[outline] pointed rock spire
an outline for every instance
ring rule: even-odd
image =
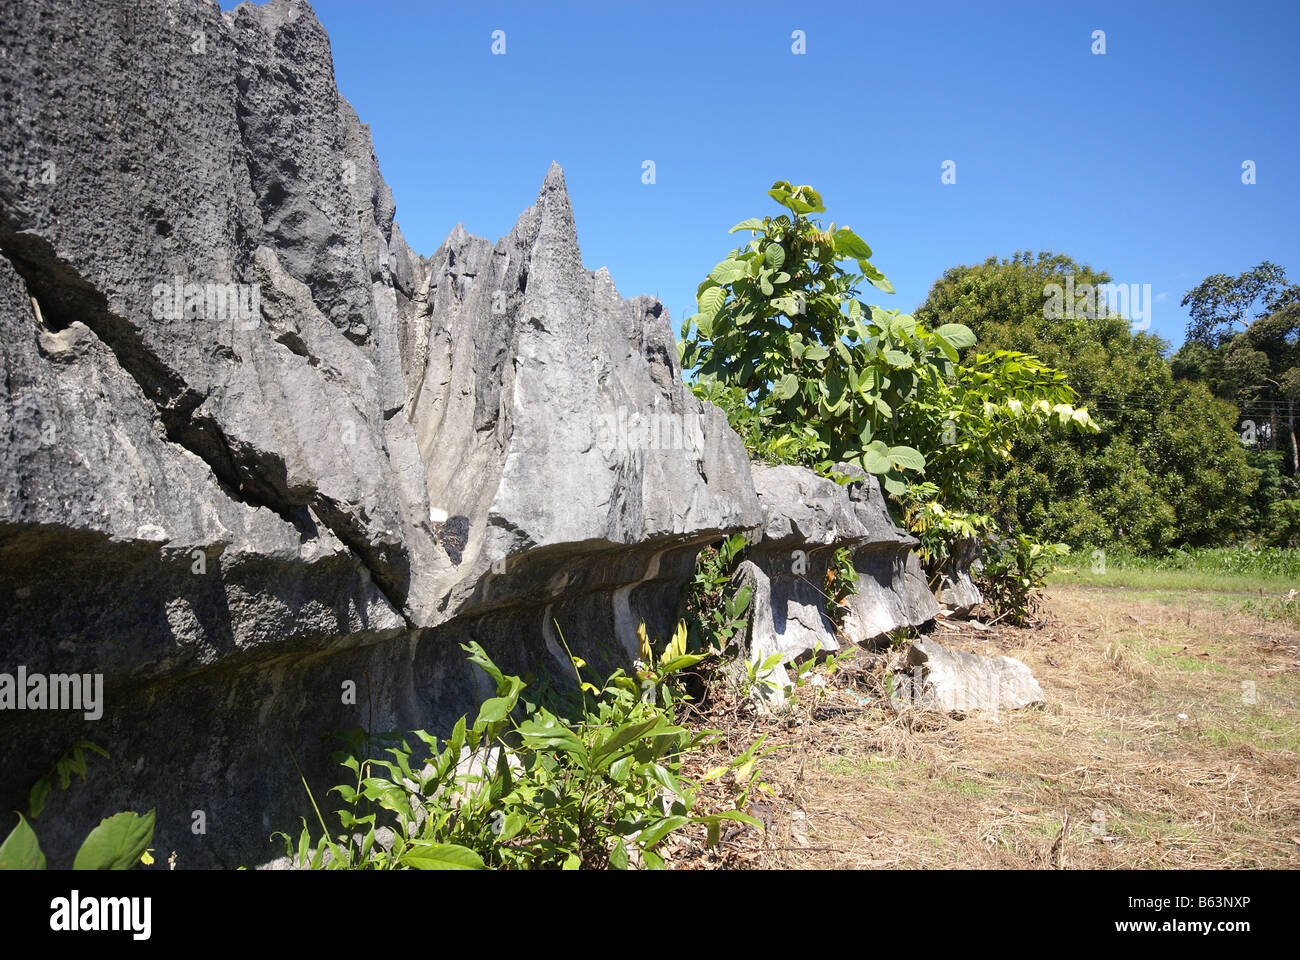
[[[582,270],[581,255],[576,232],[576,225],[563,171],[559,164],[553,162],[548,170],[537,201],[539,216],[536,253],[544,251],[548,261],[556,265],[563,264]]]

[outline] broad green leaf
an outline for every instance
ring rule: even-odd
[[[511,812],[503,818],[501,831],[497,837],[498,842],[507,842],[519,834],[527,824],[527,820],[521,813]]]
[[[517,729],[527,745],[536,749],[555,750],[572,754],[585,762],[587,755],[585,746],[573,731],[559,723],[553,715],[539,711],[539,715],[524,721]]]
[[[597,763],[603,758],[615,752],[624,746],[639,738],[658,725],[660,718],[656,716],[649,720],[626,725],[615,731],[611,737],[591,752],[591,759],[593,763]]]
[[[609,857],[609,867],[614,870],[624,870],[628,869],[628,856],[626,848],[622,839],[620,837]]]
[[[892,462],[887,453],[882,453],[875,449],[869,449],[864,452],[862,459],[863,467],[870,473],[879,475],[888,473],[892,468]]]
[[[459,845],[416,840],[411,842],[411,849],[400,857],[402,864],[421,870],[478,870],[485,869],[485,865],[479,854],[468,848]]]
[[[977,341],[975,334],[963,324],[947,323],[939,327],[935,332],[940,335],[955,348],[959,350],[974,345]]]
[[[51,783],[48,777],[42,777],[33,786],[29,794],[29,811],[32,818],[37,818],[43,809],[49,792],[51,788]]]
[[[949,361],[954,362],[958,361],[958,354],[956,348],[944,337],[936,331],[933,334],[933,338]]]
[[[889,325],[889,329],[891,333],[905,337],[911,337],[914,333],[917,326],[917,321],[911,316],[904,313],[890,319]]]
[[[495,697],[484,701],[480,709],[476,723],[495,723],[504,720],[509,714],[514,705],[513,698]]]
[[[842,257],[867,260],[873,255],[869,246],[855,233],[851,229],[844,227],[835,232],[835,244],[837,253]]]
[[[763,221],[757,218],[748,218],[732,227],[728,232],[733,233],[743,230],[752,230],[761,231],[765,230]]]
[[[799,389],[799,382],[797,377],[793,374],[787,374],[774,388],[772,392],[772,396],[780,400],[791,399]]]
[[[923,470],[925,466],[925,458],[920,452],[909,446],[894,446],[889,449],[889,458],[897,467],[918,471]]]
[[[913,359],[911,355],[902,351],[891,349],[885,349],[882,353],[883,358],[891,367],[903,369],[912,367],[913,363]]]
[[[779,271],[785,263],[786,256],[785,251],[781,244],[777,243],[771,243],[765,248],[764,258],[768,265],[774,271]]]
[[[793,317],[801,314],[801,302],[798,298],[791,296],[783,296],[775,299],[771,301],[771,306],[775,309],[788,316]]]
[[[46,859],[40,848],[36,834],[19,812],[19,821],[0,847],[0,870],[43,870],[46,866]]]
[[[709,275],[710,279],[721,285],[731,284],[748,275],[749,267],[746,262],[734,259],[728,258],[713,268]]]
[[[663,818],[644,830],[637,839],[646,848],[651,848],[671,832],[684,826],[690,822],[689,818],[675,815]]]
[[[823,346],[819,344],[810,344],[804,352],[804,358],[813,361],[821,361],[827,359],[830,355],[828,350]]]
[[[699,309],[701,313],[711,318],[715,316],[725,303],[726,295],[725,289],[720,286],[708,288],[699,298]]]
[[[73,870],[123,870],[131,868],[138,862],[142,853],[148,848],[154,833],[155,809],[142,816],[130,811],[124,811],[104,820],[90,832],[75,856]]]
[[[660,670],[665,675],[671,674],[691,667],[702,661],[704,657],[700,655],[690,654],[686,654],[669,660],[661,666]]]
[[[795,190],[793,196],[784,204],[796,212],[802,214],[818,212],[823,212],[824,208],[820,194],[813,187],[806,185],[802,185]]]

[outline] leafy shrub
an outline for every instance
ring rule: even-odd
[[[749,231],[752,240],[716,265],[697,290],[699,311],[684,322],[679,349],[684,370],[696,370],[701,396],[723,398],[734,412],[751,406],[753,423],[740,422],[753,437],[755,424],[777,457],[793,450],[823,473],[837,460],[851,461],[901,487],[903,472],[924,469],[924,456],[908,445],[886,441],[894,408],[910,399],[923,379],[957,358],[957,350],[974,342],[968,330],[955,324],[934,333],[918,329],[912,318],[866,306],[857,297],[857,284],[864,280],[892,293],[890,282],[870,262],[871,248],[850,229],[807,219],[806,214],[825,211],[820,195],[812,188],[778,181],[768,193],[791,214],[741,221],[730,232]],[[853,260],[860,273],[849,273],[839,264]]]
[[[702,549],[698,556],[693,580],[683,595],[683,618],[687,625],[688,649],[693,652],[711,651],[721,652],[730,647],[737,632],[742,629],[753,592],[748,586],[734,591],[732,581],[749,541],[741,534],[735,534],[726,539]]]
[[[858,285],[865,281],[888,293],[894,289],[869,259],[873,252],[851,228],[822,225],[807,214],[825,212],[822,197],[814,188],[777,181],[768,194],[790,213],[741,221],[730,232],[748,231],[751,241],[716,265],[697,290],[699,311],[684,323],[679,350],[684,370],[694,372],[693,392],[723,409],[754,459],[807,465],[828,476],[837,461],[847,461],[879,476],[886,491],[904,502],[904,521],[922,538],[926,562],[933,573],[959,542],[994,530],[992,515],[971,509],[980,493],[974,479],[991,464],[1001,469],[1018,440],[1047,433],[1096,433],[1099,428],[1061,373],[1026,352],[1003,349],[961,356],[976,343],[975,334],[961,322],[942,322],[930,328],[910,316],[868,305],[858,297]]]
[[[749,541],[741,534],[736,534],[714,546],[704,547],[698,558],[694,577],[683,597],[685,622],[690,626],[687,649],[721,654],[732,651],[738,633],[745,627],[745,615],[752,598],[752,588],[747,585],[736,588],[735,576]],[[853,564],[852,551],[847,548],[837,550],[822,587],[827,616],[834,622],[841,622],[846,598],[856,592],[859,575]],[[779,689],[786,686],[776,680],[775,671],[782,670],[783,655],[776,653],[762,660],[748,660],[743,669],[733,673],[742,700],[764,688]]]
[[[1022,534],[1009,538],[987,541],[979,568],[972,571],[974,579],[996,619],[1005,619],[1016,625],[1025,625],[1037,611],[1041,603],[1039,592],[1046,584],[1046,579],[1058,559],[1070,553],[1067,544],[1038,544]]]
[[[580,658],[572,658],[583,704],[581,716],[572,722],[522,698],[524,680],[503,674],[478,644],[463,645],[469,659],[493,678],[497,695],[484,702],[472,726],[462,717],[444,743],[422,730],[412,735],[423,747],[417,754],[407,737],[389,734],[370,737],[358,730],[344,736],[350,749],[334,756],[352,775],[349,782],[330,788],[346,805],[337,812],[338,830],[332,834],[316,806],[321,833],[314,836],[305,821],[296,845],[286,833],[277,833],[293,863],[315,869],[625,868],[642,865],[652,869],[664,866],[654,848],[669,834],[689,824],[705,824],[714,843],[723,820],[758,823],[738,809],[706,814],[696,812],[697,788],[679,775],[683,756],[713,743],[716,731],[691,732],[673,721],[678,694],[672,679],[704,658],[686,651],[686,628],[682,623],[666,649],[655,656],[643,628],[635,677],[617,670],[601,688],[582,679]],[[747,755],[707,775],[756,776],[753,747]],[[392,759],[369,757],[375,745]]]
[[[853,563],[853,551],[846,547],[842,547],[836,550],[833,563],[828,570],[825,588],[823,592],[826,600],[826,611],[829,618],[836,623],[840,623],[845,609],[844,602],[858,591],[859,574]]]
[[[1278,500],[1269,505],[1267,534],[1271,542],[1283,546],[1293,547],[1300,546],[1300,500]]]

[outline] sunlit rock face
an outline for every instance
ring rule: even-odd
[[[782,664],[819,652],[839,651],[843,641],[858,644],[875,642],[895,630],[923,626],[940,613],[912,550],[918,541],[894,525],[876,479],[843,462],[834,466],[834,472],[861,478],[843,486],[802,467],[753,465],[752,471],[763,519],[760,538],[750,545],[737,573],[737,585],[749,588],[753,598],[747,615],[746,658],[761,664],[779,653]],[[839,630],[828,616],[824,587],[839,550],[846,550],[858,575],[856,590],[844,600]],[[788,676],[780,669],[767,672],[768,681],[756,690],[772,705],[781,704],[790,685]]]
[[[67,860],[90,824],[119,809],[159,810],[155,849],[177,852],[180,867],[263,863],[274,854],[265,837],[309,811],[288,748],[320,789],[336,781],[321,734],[334,730],[438,728],[483,697],[482,677],[468,670],[458,643],[476,638],[509,670],[568,673],[560,639],[595,665],[627,662],[639,621],[666,635],[701,544],[761,523],[747,456],[722,415],[683,387],[668,315],[652,298],[621,299],[608,272],[584,269],[562,171],[552,166],[535,204],[496,245],[458,230],[427,260],[406,246],[366,128],[336,91],[328,38],[306,3],[284,0],[224,12],[201,0],[26,1],[5,12],[0,68],[0,336],[0,674],[102,676],[100,710],[0,708],[0,802],[24,808],[27,789],[78,738],[102,744],[112,759],[92,758],[88,783],[51,796],[40,836],[53,864]]]

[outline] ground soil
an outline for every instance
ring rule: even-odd
[[[1071,586],[1051,588],[1037,629],[940,622],[933,637],[954,648],[1014,657],[1029,665],[1047,695],[1045,707],[962,717],[890,708],[886,677],[897,650],[851,650],[833,670],[820,669],[825,686],[803,685],[788,716],[763,716],[720,687],[689,722],[722,730],[721,742],[684,772],[698,780],[760,738],[777,750],[759,761],[761,781],[738,782],[732,773],[706,781],[700,805],[718,811],[738,802],[764,826],[724,829],[718,845],[708,847],[702,828],[680,832],[663,848],[669,868],[1243,868],[1300,866],[1300,636],[1293,625],[1251,614],[1236,596],[1217,593]]]

